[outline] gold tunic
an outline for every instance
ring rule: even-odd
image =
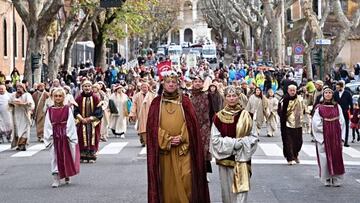
[[[290,100],[288,105],[287,112],[287,117],[286,126],[290,128],[300,128],[302,127],[302,123],[304,111],[304,105],[303,100],[301,96],[297,96],[297,98],[293,100]]]
[[[173,103],[163,102],[161,106],[159,135],[158,139],[160,150],[160,168],[161,172],[163,203],[188,203],[191,197],[191,161],[189,152],[189,137],[181,104],[179,103]],[[171,138],[180,135],[182,141],[179,146],[171,146]]]

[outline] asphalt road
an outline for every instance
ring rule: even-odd
[[[38,150],[39,143],[32,141],[28,149],[28,153],[35,153],[30,156],[19,155],[17,151],[9,150],[1,151],[2,148],[6,148],[6,144],[0,144],[0,151],[0,202],[63,202],[147,202],[146,156],[131,125],[125,139],[112,138],[107,142],[101,142],[100,153],[97,163],[93,164],[81,164],[81,173],[73,178],[71,185],[62,185],[58,188],[51,188],[52,181],[50,171],[50,156],[48,150]],[[309,140],[309,135],[304,135],[304,148],[300,154],[301,164],[289,167],[282,156],[277,153],[277,147],[281,147],[281,140],[279,136],[271,138],[261,137],[260,145],[253,159],[253,174],[251,180],[251,190],[248,197],[249,202],[267,202],[271,203],[282,202],[286,203],[305,202],[360,202],[360,155],[360,144],[352,144],[349,154],[344,154],[346,165],[346,173],[343,186],[338,188],[332,187],[324,187],[320,182],[318,176],[318,168],[311,150],[312,144]],[[220,185],[217,166],[213,163],[213,172],[210,176],[209,188],[212,202],[221,202]]]

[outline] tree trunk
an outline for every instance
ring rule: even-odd
[[[273,46],[272,55],[272,59],[274,63],[275,64],[280,65],[285,63],[283,63],[282,50],[283,52],[282,42],[281,23],[280,19],[279,19],[272,22],[271,21],[272,37],[272,41]]]
[[[70,68],[72,64],[71,65],[72,61],[72,51],[75,40],[75,37],[72,41],[71,38],[68,42],[68,43],[65,49],[64,58],[64,67],[66,70],[70,70],[68,69]]]
[[[62,61],[62,55],[64,51],[65,45],[67,44],[73,30],[75,26],[75,22],[71,19],[70,18],[68,22],[66,22],[66,23],[61,31],[61,33],[56,42],[52,50],[49,55],[49,59],[48,70],[49,68],[48,75],[49,73],[48,77],[51,81],[57,77],[58,71]]]
[[[95,41],[94,42],[95,46],[94,51],[94,61],[95,67],[102,67],[103,69],[106,68],[106,50],[105,41],[103,35],[104,34],[100,32],[97,37]]]
[[[25,65],[24,74],[24,79],[26,79],[30,84],[37,83],[41,82],[41,68],[43,64],[43,53],[42,46],[45,42],[45,36],[42,36],[38,35],[38,31],[37,33],[38,28],[36,25],[32,25],[32,26],[29,31],[27,49]],[[32,55],[38,55],[39,53],[41,55],[39,62],[38,68],[34,69],[33,73],[32,66]]]
[[[306,50],[304,53],[306,60],[306,67],[307,75],[307,79],[311,79],[312,81],[313,77],[312,67],[311,56],[311,50],[309,49],[310,50]]]

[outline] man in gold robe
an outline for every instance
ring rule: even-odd
[[[161,202],[168,203],[178,202],[179,203],[197,202],[205,203],[210,202],[206,177],[206,172],[202,144],[197,120],[194,109],[189,98],[179,92],[179,83],[177,73],[173,71],[162,72],[164,90],[162,94],[154,99],[150,107],[147,124],[147,152],[148,174],[148,203],[155,203]]]

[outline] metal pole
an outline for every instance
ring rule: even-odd
[[[126,69],[128,69],[128,62],[129,58],[128,51],[128,26],[129,25],[125,24],[126,39],[125,40],[125,55],[126,65]]]
[[[319,58],[320,72],[320,80],[324,79],[323,78],[323,71],[324,73],[323,64],[323,55],[322,57],[323,54],[322,45],[320,45]]]

